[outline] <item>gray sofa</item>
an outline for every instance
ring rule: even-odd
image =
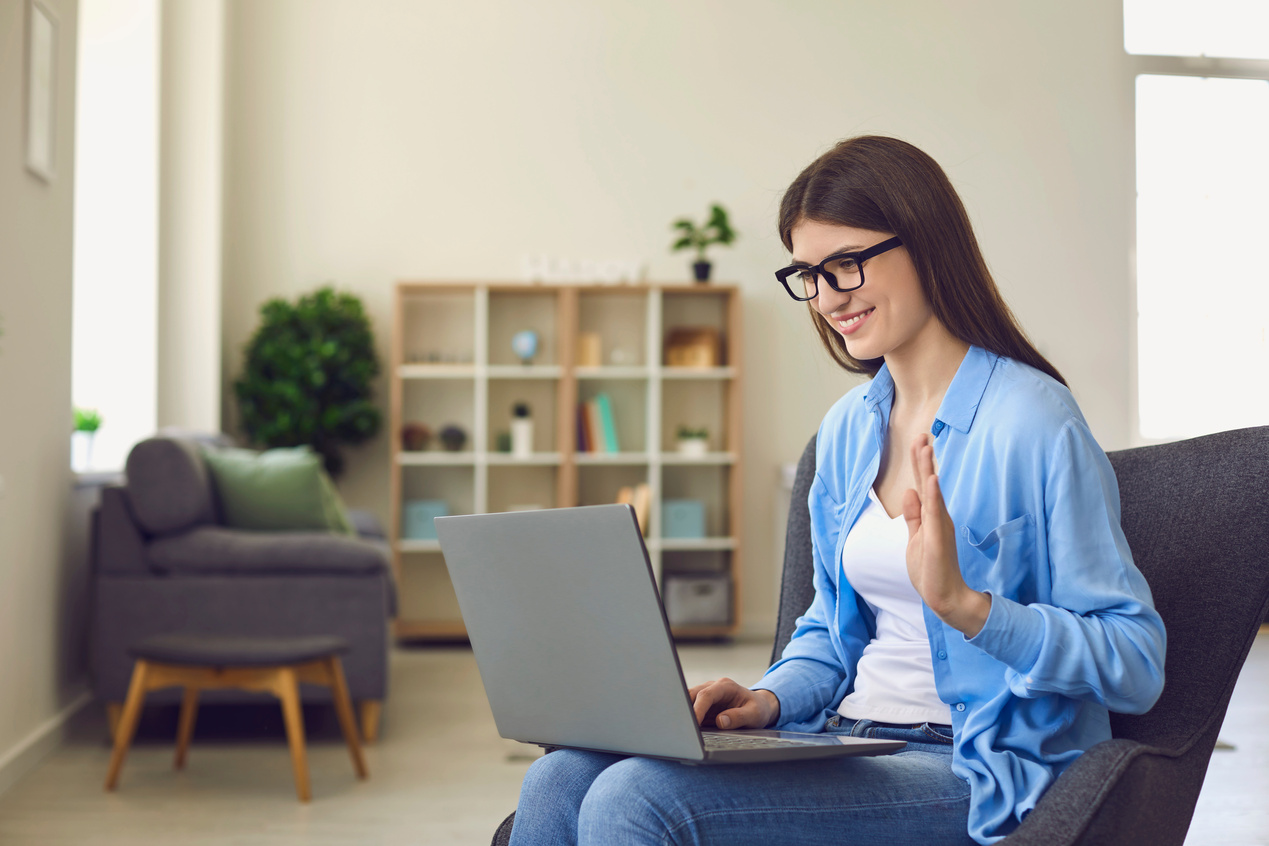
[[[359,537],[314,531],[258,532],[224,527],[214,485],[201,450],[230,445],[226,437],[154,437],[137,444],[128,457],[125,484],[106,487],[93,517],[91,548],[92,587],[89,654],[93,689],[115,720],[126,695],[132,667],[128,646],[153,635],[177,632],[269,636],[335,635],[349,642],[343,663],[351,698],[359,705],[363,734],[369,741],[375,738],[381,703],[387,694],[390,621],[396,603],[387,546],[373,516],[351,512]],[[209,690],[205,702],[253,700],[263,694]],[[304,686],[304,701],[330,701],[327,688]],[[179,701],[176,689],[153,694],[147,701]]]

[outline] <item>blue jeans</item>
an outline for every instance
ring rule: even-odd
[[[908,741],[903,751],[888,756],[843,758],[786,763],[691,766],[669,761],[563,749],[544,756],[530,767],[523,784],[511,838],[512,846],[559,846],[563,844],[773,844],[822,844],[834,846],[905,843],[973,845],[967,833],[970,792],[967,782],[953,775],[950,726],[899,726],[833,717],[825,731]]]

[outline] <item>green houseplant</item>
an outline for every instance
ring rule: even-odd
[[[89,409],[73,407],[72,449],[71,453],[72,469],[78,472],[89,472],[92,468],[92,451],[96,433],[100,429],[103,422],[103,416],[95,409]]]
[[[711,265],[706,256],[706,248],[713,244],[727,245],[733,243],[737,234],[730,225],[726,210],[720,204],[712,204],[709,217],[704,224],[699,226],[689,218],[682,218],[673,222],[672,227],[681,233],[677,241],[672,245],[671,250],[695,249],[696,253],[696,260],[693,265],[695,279],[699,282],[709,281]]]
[[[241,427],[252,442],[269,448],[309,445],[322,456],[328,472],[337,476],[344,466],[340,446],[361,443],[376,435],[381,424],[381,413],[371,400],[371,382],[380,369],[370,324],[359,298],[327,286],[292,303],[280,298],[271,299],[260,308],[261,324],[246,346],[244,372],[233,384],[240,408]]]

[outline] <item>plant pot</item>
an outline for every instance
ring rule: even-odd
[[[85,473],[90,471],[92,467],[92,451],[95,432],[81,431],[74,431],[72,435],[72,447],[71,458],[72,470],[79,473]]]
[[[712,266],[709,261],[698,261],[693,263],[693,269],[695,280],[701,283],[708,282],[710,277]]]
[[[705,456],[708,450],[708,443],[707,439],[701,438],[680,438],[678,441],[678,450],[680,454],[689,457],[700,458]]]

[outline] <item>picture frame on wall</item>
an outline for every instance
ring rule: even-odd
[[[26,103],[26,166],[29,171],[46,182],[52,182],[56,174],[56,121],[58,38],[58,18],[45,0],[27,0]]]

